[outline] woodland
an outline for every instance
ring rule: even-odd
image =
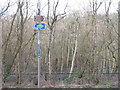
[[[90,0],[88,7],[81,10],[70,11],[66,8],[69,8],[69,1],[64,8],[62,12],[59,12],[58,9],[60,3],[59,0],[48,0],[45,6],[41,8],[41,10],[45,8],[46,12],[45,16],[44,23],[46,23],[46,29],[40,31],[41,35],[40,36],[41,42],[40,40],[41,55],[40,60],[41,58],[41,73],[40,71],[41,79],[41,88],[51,87],[56,88],[118,88],[118,34],[119,20],[120,16],[119,14],[120,10],[119,9],[114,13],[110,13],[111,6],[113,0],[102,0],[101,2],[97,2],[100,0]],[[8,0],[5,5],[0,5],[0,38],[2,38],[2,44],[1,42],[2,49],[1,53],[2,57],[2,63],[0,67],[2,66],[2,88],[37,88],[38,60],[37,52],[38,46],[38,31],[33,29],[32,26],[35,22],[34,21],[34,16],[36,15],[37,7],[34,11],[31,5],[30,0],[18,0],[14,3],[10,0]],[[15,4],[16,10],[12,15],[10,11],[14,6]],[[98,12],[102,9],[100,8],[104,8],[101,13]],[[37,1],[40,3],[40,0]]]

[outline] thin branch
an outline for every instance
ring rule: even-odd
[[[6,12],[10,6],[10,1],[9,1],[7,7],[1,12],[0,13],[1,16],[4,12]]]

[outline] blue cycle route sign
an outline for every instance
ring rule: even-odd
[[[46,24],[44,23],[35,23],[33,26],[34,29],[46,29]]]

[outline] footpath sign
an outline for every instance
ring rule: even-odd
[[[46,24],[44,23],[35,23],[33,26],[33,28],[38,30],[41,29],[46,29]]]

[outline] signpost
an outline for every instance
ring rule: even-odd
[[[42,87],[40,85],[40,80],[41,82],[40,77],[40,54],[41,56],[40,49],[40,31],[41,29],[45,29],[46,27],[45,23],[39,23],[42,22],[44,20],[44,16],[40,16],[40,2],[38,2],[37,5],[38,9],[38,13],[37,16],[34,16],[34,21],[36,22],[33,26],[33,28],[38,30],[38,88]]]
[[[35,23],[34,28],[35,29],[39,30],[38,31],[38,88],[40,88],[40,54],[41,56],[40,51],[40,31],[41,29],[45,29],[45,23]]]
[[[46,28],[45,25],[46,27],[45,23],[35,23],[33,26],[33,28],[38,30],[38,88],[40,88],[40,54],[41,56],[40,51],[40,31],[41,29],[45,29]]]

